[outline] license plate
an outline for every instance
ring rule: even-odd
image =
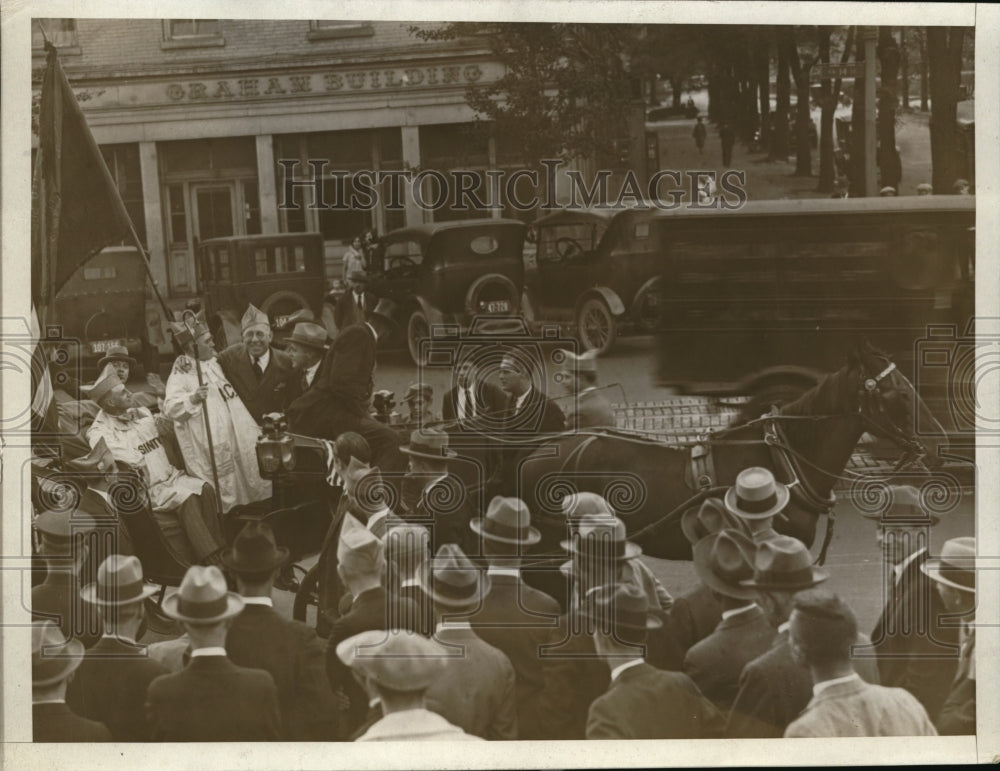
[[[487,303],[487,312],[492,313],[505,313],[510,311],[510,305],[508,301],[493,301]]]
[[[106,353],[113,347],[122,346],[122,340],[102,340],[102,341],[91,342],[91,347],[92,353]]]

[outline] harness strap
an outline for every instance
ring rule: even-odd
[[[692,445],[691,450],[691,485],[692,489],[702,490],[712,486],[715,479],[715,472],[713,456],[713,447],[711,443]]]

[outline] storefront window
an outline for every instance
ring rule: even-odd
[[[146,228],[138,144],[122,144],[120,145],[105,145],[100,148],[106,164],[116,185],[136,233],[141,243],[146,246]],[[130,236],[122,241],[120,245],[131,245],[132,241]]]
[[[438,171],[447,177],[452,191],[451,200],[445,201],[443,206],[431,212],[433,222],[440,222],[487,217],[492,216],[488,209],[477,208],[473,202],[477,199],[486,205],[490,204],[488,180],[484,172],[490,168],[489,139],[489,125],[480,123],[465,123],[424,126],[420,128],[420,147],[421,165],[423,169]],[[451,171],[467,170],[475,173],[479,183],[472,189],[470,198],[462,203],[468,209],[464,211],[457,208],[454,198],[455,185],[452,181]],[[422,194],[428,203],[435,202],[439,195],[437,183],[432,179],[425,179]]]

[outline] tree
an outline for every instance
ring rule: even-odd
[[[900,158],[895,142],[896,108],[898,99],[897,86],[901,54],[890,27],[879,27],[876,53],[881,66],[881,74],[877,99],[878,110],[876,131],[878,152],[878,162],[881,178],[881,185],[894,187],[898,193],[902,175],[902,167]]]
[[[700,27],[693,25],[649,25],[644,37],[637,43],[631,65],[632,73],[650,77],[659,77],[668,80],[671,86],[672,104],[673,108],[680,108],[683,90],[691,77],[703,69],[705,49]]]
[[[834,149],[834,125],[835,111],[840,98],[842,79],[838,77],[833,80],[826,78],[821,81],[821,109],[819,147],[819,176],[817,192],[832,192],[837,173]],[[828,64],[831,60],[831,41],[833,28],[828,26],[818,26],[817,30],[818,42],[818,54],[821,62]],[[850,26],[839,62],[843,64],[849,60],[856,27]]]
[[[927,27],[926,32],[931,110],[929,125],[931,142],[932,184],[935,192],[950,192],[953,182],[962,175],[959,148],[960,141],[957,120],[957,105],[960,96],[964,27]]]
[[[779,29],[779,46],[783,46],[790,73],[796,86],[797,101],[796,108],[796,161],[795,176],[811,176],[811,152],[810,71],[818,56],[812,51],[802,51],[797,40],[798,28],[787,26]]]
[[[773,122],[773,131],[769,153],[769,160],[787,160],[789,144],[788,139],[788,119],[790,103],[790,96],[788,48],[782,41],[782,34],[779,30],[777,44],[777,62],[776,101]]]

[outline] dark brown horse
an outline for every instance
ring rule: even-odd
[[[722,495],[743,468],[765,466],[791,488],[791,500],[775,528],[812,546],[819,516],[832,510],[832,491],[864,431],[890,439],[903,449],[906,462],[924,459],[933,464],[937,448],[928,446],[914,435],[919,410],[932,421],[910,382],[896,369],[887,356],[864,342],[841,369],[829,375],[795,401],[770,414],[713,434],[702,445],[670,445],[620,430],[590,431],[553,437],[540,444],[521,464],[519,490],[509,492],[524,499],[533,513],[533,522],[545,536],[535,553],[541,558],[560,556],[559,540],[567,538],[567,524],[560,505],[566,494],[583,490],[603,495],[627,525],[629,535],[651,556],[673,559],[691,559],[691,547],[679,528],[680,514],[709,495]]]

